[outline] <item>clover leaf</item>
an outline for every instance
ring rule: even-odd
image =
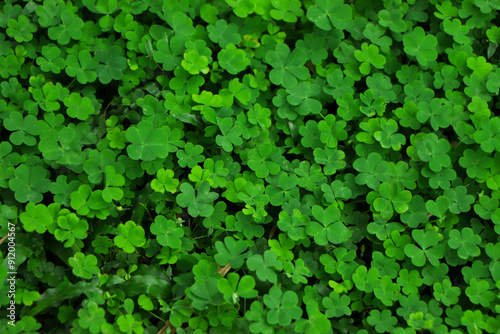
[[[478,246],[481,242],[481,237],[475,233],[472,229],[467,227],[460,230],[454,229],[450,231],[449,236],[448,245],[452,248],[458,250],[458,256],[464,259],[468,259],[470,257],[476,257],[480,255],[480,250]]]
[[[69,55],[66,59],[66,66],[65,71],[68,75],[72,77],[76,77],[79,83],[84,84],[93,82],[97,79],[98,75],[95,70],[99,65],[99,60],[93,57],[88,50],[81,50],[77,54],[73,55]]]
[[[329,242],[336,244],[339,244],[348,240],[351,236],[351,231],[345,226],[343,222],[339,221],[340,217],[340,211],[336,206],[332,205],[328,206],[326,210],[316,204],[312,209],[312,214],[317,221],[313,221],[307,225],[306,230],[307,234],[314,237],[315,242],[319,245],[325,245]]]
[[[60,14],[62,22],[56,26],[53,26],[48,29],[48,34],[49,38],[58,42],[58,44],[65,45],[69,43],[71,39],[75,40],[79,40],[83,36],[82,29],[84,25],[84,21],[75,14],[69,10],[65,10]]]
[[[403,39],[404,51],[410,56],[416,56],[418,63],[425,67],[429,65],[429,62],[435,61],[437,58],[437,54],[436,49],[438,42],[437,38],[431,34],[426,34],[422,27],[415,27],[412,32],[406,33]]]
[[[433,266],[439,266],[439,259],[443,257],[445,249],[443,244],[439,243],[440,239],[438,232],[433,230],[429,231],[424,231],[420,229],[416,229],[412,231],[412,237],[417,243],[420,247],[418,247],[414,244],[407,244],[404,249],[406,255],[411,258],[412,262],[415,266],[423,267],[428,260]]]
[[[142,121],[135,127],[130,127],[126,132],[126,138],[131,144],[127,146],[127,152],[130,157],[135,160],[153,161],[157,158],[166,158],[169,153],[177,152],[178,146],[182,146],[182,141],[180,139],[182,135],[180,129],[176,128],[172,130],[167,126],[164,126],[160,128],[155,128],[152,122],[148,121]]]
[[[196,193],[194,188],[188,183],[182,183],[180,187],[181,193],[177,195],[176,200],[178,205],[182,207],[188,208],[188,212],[192,217],[196,217],[200,216],[205,217],[209,217],[213,213],[214,209],[213,203],[219,196],[219,194],[210,191],[210,186],[209,182],[205,180],[206,181],[202,181]]]
[[[350,20],[351,20],[352,10],[349,5],[345,4],[343,0],[316,0],[317,5],[309,6],[307,13],[307,17],[310,21],[315,23],[320,29],[329,31],[333,28],[341,30],[346,29]]]
[[[57,219],[57,223],[59,227],[54,231],[54,235],[57,240],[61,241],[65,241],[64,247],[71,247],[75,242],[77,238],[81,240],[87,238],[87,231],[89,227],[87,221],[81,219],[74,213],[69,212],[69,210],[65,209],[59,213],[59,217]]]
[[[10,141],[15,145],[22,145],[23,143],[29,146],[33,146],[36,144],[36,140],[34,136],[38,136],[42,130],[36,117],[32,115],[27,115],[24,117],[20,112],[16,111],[12,111],[9,116],[9,118],[4,118],[4,128],[12,132],[9,137]]]
[[[265,61],[273,67],[273,68],[269,74],[269,78],[272,83],[276,85],[282,85],[285,89],[296,87],[298,80],[305,80],[309,77],[309,72],[307,68],[303,66],[307,62],[307,57],[303,49],[297,48],[292,51],[290,49],[285,43],[280,43],[276,45],[275,50],[271,50],[266,53]]]
[[[251,271],[255,271],[258,278],[262,281],[268,281],[272,283],[277,283],[277,275],[275,270],[282,270],[283,266],[282,262],[277,259],[278,257],[276,253],[271,250],[266,250],[263,255],[257,254],[252,255],[247,259],[246,263],[248,267]]]
[[[69,258],[69,263],[71,267],[74,267],[72,271],[75,276],[80,277],[87,279],[91,279],[95,275],[99,274],[100,272],[99,268],[96,266],[98,262],[96,257],[92,254],[86,255],[81,252],[77,252],[74,256]]]
[[[95,54],[97,58],[101,64],[97,67],[96,71],[98,75],[99,81],[104,84],[108,84],[113,80],[119,80],[123,78],[123,71],[128,67],[127,63],[126,58],[122,56],[122,49],[116,45],[110,47],[106,47],[102,46],[97,49]]]
[[[298,300],[298,296],[294,291],[288,290],[283,293],[282,289],[275,286],[270,289],[268,294],[264,295],[263,300],[265,305],[270,309],[267,315],[267,322],[272,325],[278,324],[281,326],[289,325],[293,319],[298,319],[302,314],[302,310],[297,306]]]
[[[92,100],[87,97],[83,97],[77,93],[72,93],[64,99],[64,103],[67,108],[67,115],[73,118],[77,118],[83,121],[87,119],[91,115],[95,113],[95,110],[92,104]]]
[[[157,236],[157,240],[160,245],[174,249],[180,248],[182,246],[182,242],[181,238],[184,234],[184,230],[177,225],[175,221],[167,219],[166,217],[160,215],[155,217],[154,223],[152,223],[150,228],[152,233]]]
[[[247,57],[245,51],[237,48],[234,44],[228,44],[225,48],[218,53],[218,59],[219,65],[229,73],[235,75],[240,72],[244,71],[247,66],[250,65],[250,61]]]
[[[365,43],[361,44],[361,50],[357,50],[353,53],[357,60],[361,62],[360,69],[360,73],[364,75],[368,75],[371,70],[371,66],[374,66],[375,68],[382,69],[386,63],[386,59],[384,55],[379,54],[379,49],[376,45]]]
[[[163,193],[167,191],[171,192],[172,194],[176,192],[179,184],[179,180],[174,178],[174,171],[169,169],[165,170],[166,169],[161,169],[157,171],[157,177],[151,181],[151,188],[156,191]]]
[[[135,222],[131,221],[128,221],[124,224],[120,224],[117,228],[120,235],[116,236],[114,240],[115,245],[123,249],[127,253],[133,253],[137,247],[141,247],[146,243],[145,232],[141,226],[137,226]]]
[[[241,240],[236,241],[233,237],[229,237],[224,238],[224,242],[218,241],[215,244],[218,253],[214,257],[217,262],[222,266],[230,264],[232,268],[237,269],[241,267],[244,263],[244,259],[248,256],[244,253],[247,249],[247,246],[245,242]]]
[[[221,48],[226,48],[229,44],[238,45],[241,40],[241,36],[238,32],[238,26],[234,23],[229,23],[225,20],[216,20],[216,22],[207,26],[208,36],[214,43],[218,43]]]
[[[29,21],[31,20],[27,16],[23,15],[19,15],[17,19],[10,19],[7,23],[8,28],[6,30],[7,35],[12,37],[19,43],[27,42],[31,41],[33,37],[33,33],[37,31],[37,26]]]
[[[27,166],[26,164],[22,164],[15,169],[14,174],[15,178],[9,179],[9,187],[15,192],[14,195],[17,201],[24,203],[28,202],[35,203],[40,203],[43,199],[43,193],[49,192],[50,184],[51,182],[46,178],[49,174],[48,170],[39,165],[33,166]]]
[[[241,277],[236,273],[228,273],[227,278],[223,278],[218,281],[218,288],[220,292],[224,295],[224,299],[229,302],[229,301],[235,304],[238,302],[240,297],[247,299],[256,297],[258,293],[254,288],[255,286],[255,281],[253,277],[248,275]]]

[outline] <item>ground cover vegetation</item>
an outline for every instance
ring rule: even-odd
[[[500,333],[500,119],[498,115],[500,80],[500,21],[498,0],[213,0],[38,0],[22,1],[4,0],[0,6],[0,234],[16,233],[2,240],[0,275],[0,327],[11,333],[281,333],[400,333]],[[17,273],[15,289],[16,323],[9,326],[7,315],[10,270]],[[15,242],[15,264],[9,269],[8,242]]]

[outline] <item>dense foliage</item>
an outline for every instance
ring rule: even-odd
[[[308,333],[500,333],[500,119],[498,115],[500,80],[500,21],[498,0],[212,0],[4,0],[0,7],[0,237],[16,232],[1,243],[0,292],[0,327],[11,333]],[[16,272],[16,323],[9,326],[7,315],[10,270]],[[15,268],[8,270],[7,241],[15,242]]]

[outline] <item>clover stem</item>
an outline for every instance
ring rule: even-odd
[[[153,316],[162,321],[164,321],[164,319],[163,319],[152,312],[148,310],[145,310]]]
[[[66,87],[67,89],[70,85],[71,87],[71,84],[76,80],[76,76]]]

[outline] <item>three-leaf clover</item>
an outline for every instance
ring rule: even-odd
[[[282,262],[278,260],[278,255],[274,251],[270,250],[266,250],[263,255],[257,254],[250,256],[247,260],[247,265],[250,270],[255,271],[258,278],[263,281],[268,281],[272,283],[277,283],[277,275],[275,270],[282,270],[283,266]]]
[[[75,276],[80,277],[87,279],[91,279],[95,275],[99,274],[100,272],[99,268],[96,266],[98,262],[96,257],[92,254],[86,255],[81,252],[77,252],[74,256],[69,258],[68,262],[73,269],[72,271]]]
[[[229,263],[233,269],[237,269],[241,267],[244,263],[244,261],[247,256],[245,252],[248,247],[244,241],[240,240],[236,241],[233,237],[225,237],[224,242],[218,241],[215,244],[218,253],[214,257],[220,266],[224,266]]]
[[[439,266],[439,259],[443,257],[445,249],[443,244],[441,243],[439,234],[434,230],[428,231],[424,231],[420,229],[414,229],[412,232],[412,237],[420,247],[418,247],[414,244],[407,244],[404,249],[406,255],[411,258],[413,264],[419,267],[423,267],[428,260],[433,266]]]
[[[131,221],[128,221],[124,224],[120,224],[117,228],[120,235],[116,236],[114,240],[115,245],[123,249],[127,253],[133,253],[137,247],[141,247],[146,244],[145,232],[142,226],[137,226],[135,222]]]
[[[227,278],[223,278],[218,281],[218,287],[219,291],[223,294],[225,300],[231,302],[235,305],[239,300],[239,298],[253,298],[257,296],[258,292],[254,289],[255,285],[255,281],[253,277],[248,275],[241,277],[236,273],[228,273]]]
[[[228,44],[225,49],[221,50],[218,54],[218,61],[220,66],[233,76],[243,71],[250,63],[250,59],[248,59],[245,51],[237,48],[234,44]]]
[[[95,113],[95,110],[92,104],[92,100],[87,97],[83,97],[77,93],[72,93],[64,99],[64,103],[67,108],[67,112],[68,116],[84,121],[91,115]]]
[[[160,245],[174,249],[179,249],[182,245],[182,241],[181,239],[184,235],[184,231],[181,227],[177,225],[175,221],[169,220],[165,217],[161,215],[155,216],[155,221],[151,225],[150,229],[153,234],[157,236],[157,240]]]
[[[351,7],[342,0],[316,0],[316,5],[309,6],[307,13],[307,17],[310,21],[315,23],[321,30],[329,31],[333,28],[341,30],[346,29],[351,19],[352,11]]]
[[[470,257],[476,257],[480,255],[480,250],[478,246],[481,242],[481,237],[475,233],[471,228],[466,227],[460,230],[454,229],[450,231],[449,236],[448,244],[452,249],[457,249],[458,256],[464,259],[468,259]]]
[[[183,146],[183,142],[179,140],[182,136],[181,131],[178,127],[172,130],[167,126],[164,126],[156,129],[151,121],[142,121],[135,127],[130,127],[126,132],[126,138],[131,144],[127,146],[127,152],[130,158],[136,160],[152,161],[158,158],[166,158],[169,153],[176,152],[179,146]]]
[[[17,201],[24,203],[28,202],[33,203],[37,203],[41,202],[43,198],[43,193],[49,191],[51,181],[46,177],[50,174],[48,170],[39,165],[33,166],[29,166],[25,164],[22,164],[16,168],[14,172],[14,178],[9,180],[9,187],[14,191],[14,195]]]
[[[269,74],[269,78],[272,83],[276,85],[281,85],[285,88],[292,88],[296,86],[299,80],[306,80],[309,75],[309,70],[303,66],[307,62],[307,57],[303,49],[297,48],[291,51],[287,44],[283,43],[276,44],[275,50],[271,50],[266,53],[266,60],[273,68]]]
[[[283,293],[281,288],[274,286],[269,290],[269,294],[264,295],[263,300],[266,306],[270,309],[266,318],[269,324],[274,325],[278,324],[281,326],[286,326],[290,324],[293,319],[298,319],[302,314],[301,308],[297,305],[298,301],[298,296],[294,291],[288,290]]]
[[[351,232],[340,219],[340,209],[334,205],[329,205],[326,210],[316,204],[312,209],[313,217],[318,221],[313,221],[308,224],[306,228],[307,234],[314,237],[315,242],[319,245],[325,245],[330,242],[334,244],[339,244],[348,240],[351,236]]]
[[[403,39],[404,50],[408,56],[415,56],[417,60],[422,66],[427,67],[429,63],[437,59],[437,53],[436,49],[438,42],[437,38],[431,34],[426,34],[422,27],[419,26],[414,28],[412,32],[406,33]]]
[[[209,181],[205,180],[200,183],[197,193],[190,183],[182,183],[180,187],[181,193],[177,195],[176,200],[178,205],[182,207],[188,208],[188,212],[192,217],[196,217],[200,216],[205,217],[209,217],[213,213],[214,209],[214,204],[215,200],[219,197],[219,194],[214,192],[210,192],[210,186]]]

